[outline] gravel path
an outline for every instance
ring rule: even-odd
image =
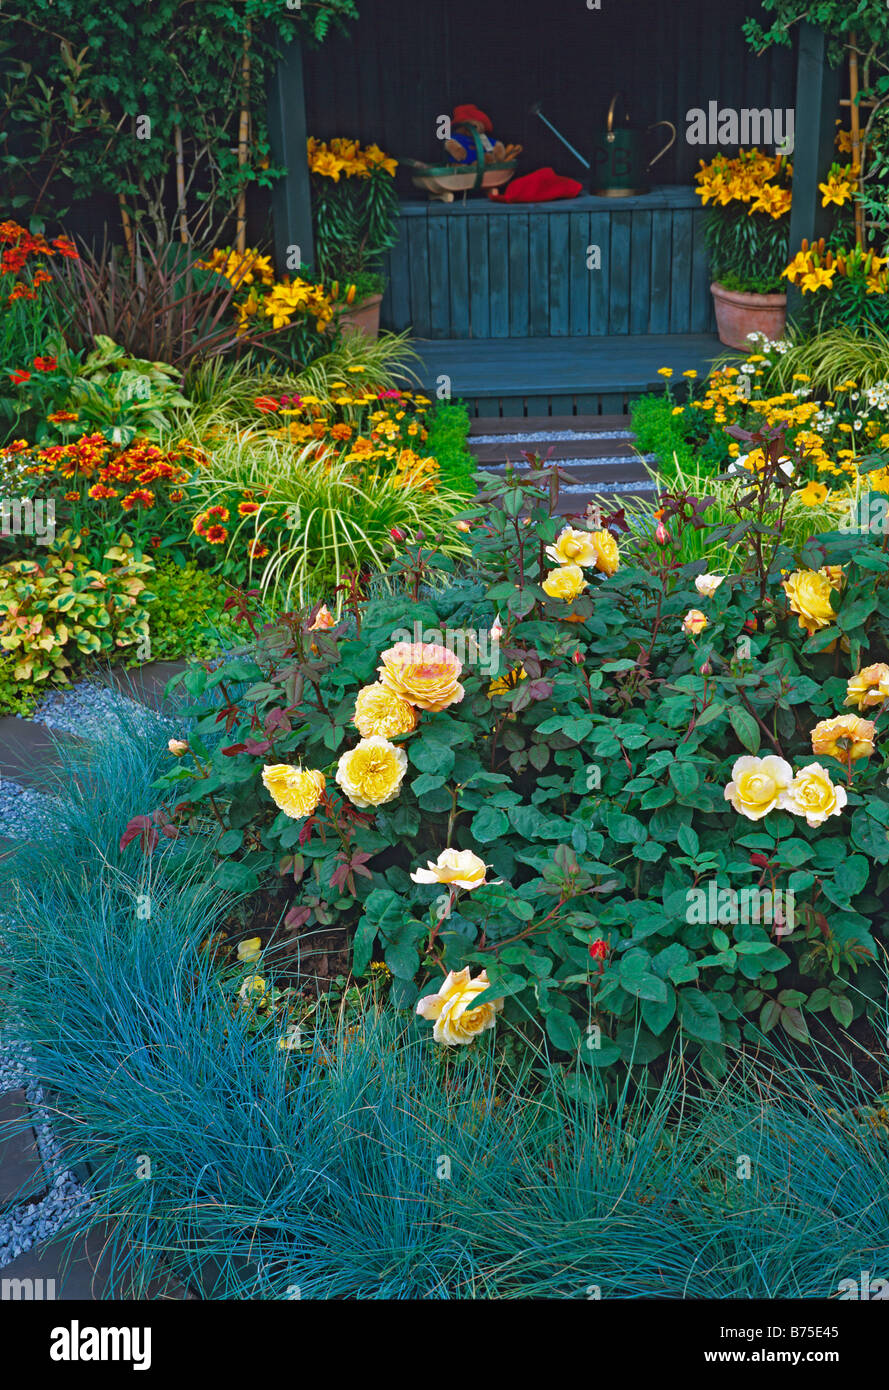
[[[140,722],[148,718],[155,722],[157,716],[115,688],[99,684],[89,680],[81,680],[69,689],[52,691],[35,710],[34,720],[60,732],[81,737],[95,737],[107,731],[109,721],[119,722],[122,717]]]
[[[582,431],[560,430],[558,431],[538,431],[515,434],[494,434],[490,435],[472,434],[467,438],[467,444],[470,448],[476,444],[492,444],[530,442],[528,443],[606,439],[634,439],[633,431],[627,430],[601,431]]]
[[[41,1201],[21,1204],[0,1214],[0,1269],[34,1246],[56,1235],[89,1201],[87,1194],[64,1164],[61,1151],[51,1129],[43,1089],[26,1078],[34,1063],[23,1044],[5,1041],[0,1034],[0,1093],[24,1087],[40,1155],[48,1180],[48,1189]]]

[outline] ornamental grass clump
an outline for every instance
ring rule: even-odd
[[[556,513],[563,476],[558,468],[482,476],[479,505],[463,515],[472,581],[447,584],[455,564],[435,543],[399,535],[385,593],[367,602],[353,591],[346,616],[319,623],[320,608],[284,614],[267,627],[243,605],[254,640],[234,662],[187,673],[198,731],[142,812],[163,812],[194,842],[207,884],[248,894],[281,926],[262,928],[263,948],[294,960],[302,932],[341,931],[359,982],[386,966],[391,1004],[422,1016],[447,979],[464,982],[466,1015],[502,1003],[490,1032],[508,1048],[546,1043],[555,1059],[589,1055],[594,1082],[609,1091],[623,1073],[661,1062],[676,1037],[715,1075],[725,1071],[731,1051],[776,1028],[802,1046],[838,1025],[865,1039],[881,999],[882,898],[889,884],[889,797],[880,666],[889,658],[889,542],[882,536],[827,532],[789,549],[779,524],[800,458],[781,430],[751,431],[744,442],[764,460],[735,495],[730,524],[708,527],[708,498],[662,492],[655,531],[630,532],[621,511],[565,520]],[[732,560],[718,569],[683,559],[688,531],[726,543]],[[483,880],[428,876],[427,865],[463,863],[486,866]],[[448,1036],[446,1046],[475,1048],[481,1035],[470,1026]],[[865,691],[870,703],[858,714],[845,703]],[[299,988],[299,969],[281,977]]]

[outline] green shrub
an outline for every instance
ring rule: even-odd
[[[552,513],[548,476],[487,478],[472,534],[472,572],[485,597],[470,603],[459,586],[420,602],[420,579],[449,566],[444,558],[407,547],[395,570],[410,580],[406,596],[372,603],[362,613],[360,634],[310,631],[292,615],[266,633],[253,656],[185,678],[199,715],[193,764],[179,762],[163,784],[168,803],[213,808],[221,831],[205,840],[207,884],[239,893],[273,888],[279,870],[294,880],[290,925],[340,925],[351,933],[356,976],[381,957],[394,975],[393,998],[404,1008],[439,988],[442,972],[487,969],[492,989],[473,1003],[504,1001],[506,1019],[533,1037],[538,1025],[563,1055],[589,1047],[599,1069],[654,1062],[677,1032],[714,1072],[726,1066],[726,1048],[778,1026],[800,1042],[809,1036],[809,1020],[826,1010],[845,1026],[876,1007],[881,987],[876,967],[884,931],[879,903],[889,887],[889,811],[884,752],[872,749],[866,725],[849,767],[843,725],[815,749],[814,726],[843,711],[850,675],[889,656],[889,556],[876,537],[833,533],[811,539],[794,554],[780,540],[791,487],[777,462],[788,444],[780,437],[770,441],[772,457],[738,502],[737,523],[713,530],[711,540],[741,545],[739,568],[706,597],[695,586],[704,564],[685,564],[653,535],[626,537],[623,563],[614,574],[614,537],[572,535]],[[386,650],[387,680],[421,706],[416,729],[396,702],[382,745],[356,744],[353,729],[358,691],[373,683]],[[412,876],[448,848],[470,851],[490,867],[493,880],[462,894]],[[424,649],[412,658],[437,675],[440,694],[431,713],[394,648],[417,629],[464,648],[465,672],[453,655]],[[584,576],[551,560],[567,560],[578,545],[585,564],[606,571],[573,600],[550,596]],[[707,525],[702,510],[666,503],[663,521],[669,536]],[[739,789],[751,768],[772,788],[762,817]],[[229,734],[220,739],[218,690],[224,690]],[[499,649],[488,645],[495,612],[503,614]],[[265,764],[290,764],[266,788]],[[324,792],[298,771],[297,766],[323,775]],[[377,758],[380,766],[368,782],[361,771]],[[382,726],[362,719],[365,736]]]
[[[466,492],[472,491],[472,476],[476,467],[476,462],[466,443],[470,427],[468,411],[462,402],[438,403],[428,423],[428,436],[422,451],[436,458],[439,464],[441,481],[446,486]]]
[[[92,566],[81,550],[82,540],[64,533],[43,560],[14,560],[0,568],[0,648],[15,655],[14,677],[26,684],[69,679],[74,663],[114,655],[118,650],[144,641],[148,633],[145,603],[149,596],[144,578],[151,573],[152,566],[138,557],[126,535],[105,552],[98,566]]]
[[[182,566],[171,560],[160,561],[151,579],[152,596],[146,606],[152,660],[167,660],[185,656],[208,657],[217,654],[225,644],[235,644],[239,635],[236,626],[223,609],[226,598],[232,593],[231,587],[216,575],[200,569],[192,561]]]

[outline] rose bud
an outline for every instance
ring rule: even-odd
[[[397,542],[403,542],[406,538],[406,533],[394,525],[389,532],[390,537]]]
[[[189,746],[186,741],[171,738],[168,742],[168,751],[175,757],[182,757],[188,750]]]

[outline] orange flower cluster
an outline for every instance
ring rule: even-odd
[[[195,451],[181,447],[165,451],[144,440],[137,440],[124,450],[109,443],[99,432],[65,443],[32,450],[24,440],[7,449],[16,454],[31,453],[35,461],[23,469],[25,474],[44,476],[57,475],[60,479],[92,482],[87,495],[94,501],[110,500],[122,494],[120,505],[125,512],[137,507],[150,508],[156,504],[156,493],[149,485],[160,483],[169,489],[169,501],[174,502],[185,497],[180,487],[191,477],[191,469],[182,466],[181,459],[191,457]]]
[[[57,255],[77,260],[78,254],[72,241],[67,236],[59,236],[48,242],[41,234],[34,235],[16,222],[8,220],[0,223],[0,247],[6,248],[0,251],[0,275],[16,277],[25,269],[30,270],[30,280],[19,280],[5,297],[8,304],[20,299],[36,299],[39,286],[51,280],[51,275],[41,266],[31,269],[28,263],[39,257],[53,257]]]

